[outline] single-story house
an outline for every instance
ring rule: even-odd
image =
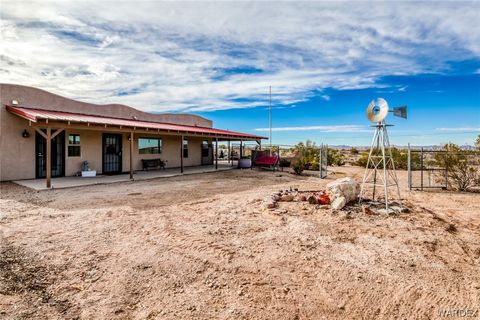
[[[182,171],[187,166],[218,165],[218,157],[214,156],[213,144],[222,141],[255,141],[260,144],[263,137],[250,134],[213,128],[211,120],[192,114],[152,114],[124,105],[117,104],[99,105],[72,100],[40,89],[25,86],[9,84],[0,84],[1,117],[0,136],[0,181],[45,178],[49,188],[51,177],[74,176],[81,170],[84,161],[88,161],[89,167],[104,175],[110,174],[129,173],[132,178],[134,171],[143,169],[142,160],[159,159],[166,162],[166,167],[177,167]]]

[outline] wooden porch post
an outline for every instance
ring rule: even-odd
[[[184,171],[183,160],[183,151],[184,145],[183,147],[184,141],[184,137],[185,136],[181,135],[181,145],[180,152],[181,162],[180,160],[181,168],[181,173],[185,172]]]
[[[47,188],[51,188],[51,141],[59,134],[66,129],[63,128],[55,130],[57,131],[52,135],[51,127],[46,128],[46,134],[41,130],[39,128],[35,128],[35,131],[43,137],[46,141],[46,186]]]
[[[215,169],[218,170],[218,137],[216,137],[216,141],[215,154]]]
[[[130,179],[133,180],[133,158],[134,140],[134,131],[130,132],[130,169]]]
[[[230,163],[230,159],[231,155],[230,152],[231,154],[230,145],[230,140],[228,140],[228,150],[227,159],[228,163]]]
[[[46,186],[47,188],[51,188],[51,137],[51,129],[49,126],[46,130],[46,136],[47,134],[46,141]]]

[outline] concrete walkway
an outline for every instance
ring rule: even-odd
[[[210,165],[190,167],[185,167],[182,175],[179,168],[175,168],[163,170],[139,171],[134,173],[134,180],[136,181],[184,175],[230,170],[236,168],[236,165],[232,166],[226,162],[222,161],[224,163],[218,163],[218,170],[216,170],[214,165]],[[99,184],[106,184],[120,182],[126,182],[131,181],[128,174],[121,174],[119,175],[101,175],[94,177],[66,177],[52,178],[52,188],[58,189]],[[45,179],[32,179],[30,180],[21,180],[13,181],[14,183],[36,190],[47,190]]]

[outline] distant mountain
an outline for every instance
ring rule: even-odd
[[[341,150],[347,150],[353,148],[355,148],[359,150],[366,150],[370,149],[370,146],[360,146],[338,145],[329,145],[329,148]],[[443,149],[443,145],[411,145],[412,150],[413,149],[418,149],[422,148],[425,150],[439,150]],[[463,145],[459,147],[463,150],[475,150],[476,148],[475,146],[469,145]],[[408,145],[393,145],[391,146],[400,149],[407,149]]]

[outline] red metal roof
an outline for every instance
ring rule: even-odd
[[[191,126],[154,122],[100,116],[66,112],[29,108],[10,106],[6,106],[8,111],[21,117],[34,122],[42,119],[56,121],[68,121],[74,123],[86,123],[116,126],[130,127],[159,130],[164,131],[178,131],[182,133],[211,134],[219,136],[237,138],[250,139],[252,140],[267,139],[264,137],[244,133],[212,128]]]

